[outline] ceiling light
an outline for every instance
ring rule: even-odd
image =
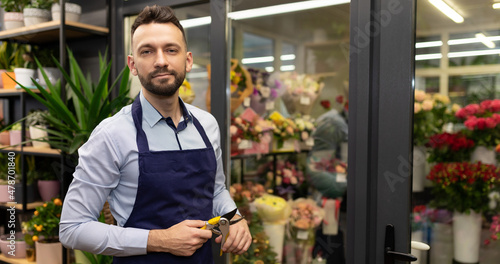
[[[442,58],[442,54],[440,53],[437,53],[433,54],[428,54],[416,55],[415,57],[415,61],[425,60],[440,59]]]
[[[317,8],[336,5],[349,3],[351,0],[312,0],[308,1],[304,1],[300,2],[277,5],[246,10],[231,12],[228,15],[229,18],[236,20],[252,18],[286,13],[299,11]]]
[[[281,66],[280,69],[282,72],[287,71],[293,71],[295,70],[295,66],[293,65],[283,65],[285,66]],[[270,66],[269,67],[265,67],[265,70],[268,72],[274,72],[274,67]]]
[[[448,58],[468,57],[472,56],[493,55],[500,54],[500,49],[491,49],[493,50],[489,50],[471,51],[455,52],[451,52],[448,54]]]
[[[274,61],[274,57],[272,56],[264,56],[260,57],[244,58],[242,60],[242,64],[250,64],[263,63],[272,62]],[[293,54],[288,54],[284,55],[281,55],[280,58],[281,61],[285,61],[294,60],[296,56]]]
[[[496,2],[498,3],[495,3],[492,5],[493,9],[500,9],[500,2]]]
[[[293,3],[277,5],[259,8],[245,10],[232,12],[228,13],[228,17],[232,19],[237,20],[267,16],[312,9],[343,4],[349,3],[351,0],[312,0],[308,1],[305,1]],[[209,16],[197,18],[181,20],[180,22],[184,28],[188,28],[210,24],[211,22],[211,17]]]
[[[439,10],[444,14],[454,21],[456,23],[462,23],[464,20],[465,19],[447,4],[441,0],[430,0],[428,1],[432,4]]]
[[[491,48],[495,48],[495,44],[488,38],[482,33],[478,33],[474,35],[476,36],[475,37],[486,46],[491,49]]]
[[[420,48],[437,47],[442,46],[443,42],[441,41],[429,41],[427,42],[419,42],[415,44],[415,48]]]

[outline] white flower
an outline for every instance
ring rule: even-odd
[[[497,201],[500,201],[500,193],[495,191],[493,192],[491,192],[488,196],[490,200],[489,203],[489,208],[493,210],[497,207]]]

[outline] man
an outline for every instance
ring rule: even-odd
[[[209,218],[230,212],[236,207],[224,185],[225,179],[222,169],[219,129],[213,115],[183,102],[178,96],[178,89],[193,65],[192,53],[188,51],[183,29],[170,8],[154,6],[144,8],[132,26],[132,54],[128,58],[128,65],[132,74],[138,76],[142,86],[141,92],[132,105],[125,107],[112,117],[105,120],[94,130],[87,143],[79,149],[79,162],[64,203],[60,227],[60,240],[65,246],[95,253],[115,256],[113,263],[212,263],[210,243],[206,243],[212,236],[211,231],[201,229]],[[222,251],[238,254],[244,253],[251,244],[251,236],[247,224],[244,220],[230,226],[230,234],[223,246]],[[112,226],[98,222],[97,218],[107,199],[118,225]],[[220,235],[215,241],[221,243]]]

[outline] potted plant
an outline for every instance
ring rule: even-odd
[[[17,51],[22,55],[23,61],[23,65],[15,65],[14,68],[15,79],[17,84],[16,88],[20,88],[21,84],[26,87],[34,88],[33,79],[35,79],[36,71],[36,65],[33,58],[32,49],[31,45],[24,45]]]
[[[26,118],[26,124],[29,128],[30,138],[34,148],[50,148],[50,145],[46,141],[48,140],[48,136],[47,127],[48,123],[45,117],[48,113],[48,111],[36,110],[29,113]]]
[[[35,93],[26,87],[21,87],[31,96],[47,107],[49,114],[45,116],[50,128],[47,130],[49,134],[49,138],[46,142],[50,144],[53,148],[60,149],[65,153],[70,155],[75,154],[77,150],[83,143],[87,141],[92,131],[101,121],[110,116],[132,101],[129,95],[130,84],[129,79],[129,70],[126,66],[111,85],[108,84],[111,67],[111,62],[107,63],[105,59],[106,55],[103,56],[99,55],[99,64],[100,74],[98,83],[93,83],[91,79],[83,73],[71,51],[68,48],[69,73],[64,70],[57,60],[53,58],[67,83],[66,90],[66,94],[69,98],[60,98],[62,88],[59,81],[54,85],[49,83],[46,73],[42,70],[42,75],[45,79],[47,83],[47,90],[36,82],[39,93]],[[110,90],[114,89],[119,81],[118,94],[112,99]],[[40,62],[35,58],[37,64],[40,69]]]
[[[49,201],[56,197],[58,197],[60,193],[60,182],[57,176],[57,172],[54,168],[53,164],[54,160],[50,158],[43,158],[39,157],[37,164],[37,176],[38,182],[37,180],[38,191],[42,200],[45,201]]]
[[[53,264],[62,263],[62,244],[60,243],[58,238],[60,217],[62,209],[62,201],[58,197],[41,205],[37,207],[31,219],[23,224],[23,228],[27,234],[25,236],[26,243],[35,244],[37,264]]]
[[[0,123],[0,145],[9,146],[10,144],[10,138],[9,131],[4,129],[6,128],[3,118],[2,120],[1,118]]]
[[[25,26],[30,26],[49,21],[51,17],[50,9],[52,2],[51,0],[31,0],[29,4],[23,9],[24,21]]]
[[[14,80],[15,80],[15,75],[13,72],[14,67],[20,67],[24,64],[24,60],[22,55],[25,51],[25,47],[21,44],[4,41],[0,46],[0,66],[1,78],[0,87],[3,87],[5,89],[14,89],[16,84]]]
[[[1,6],[5,11],[4,15],[4,19],[5,29],[9,30],[22,27],[24,26],[24,22],[23,11],[24,7],[29,4],[30,0],[1,0]]]
[[[34,53],[35,57],[39,60],[40,64],[47,75],[52,85],[55,85],[56,81],[60,79],[63,76],[55,63],[52,59],[57,53],[57,49],[49,47],[35,47]],[[41,84],[42,86],[46,86],[46,82],[42,75],[41,68],[37,68],[37,82]]]
[[[77,22],[79,21],[82,10],[81,6],[75,3],[69,3],[67,0],[65,3],[65,20],[68,21],[72,21]],[[59,0],[53,0],[53,3],[51,7],[52,17],[53,20],[60,20],[61,16],[61,8],[59,2]]]
[[[431,202],[431,206],[440,209],[445,209],[453,213],[454,255],[454,259],[461,263],[477,263],[479,260],[479,250],[481,242],[482,215],[486,213],[498,213],[500,208],[498,204],[500,201],[500,197],[496,198],[492,201],[491,194],[500,187],[500,170],[493,165],[478,162],[474,163],[466,162],[451,162],[449,163],[438,163],[431,170],[427,178],[432,181],[433,185],[432,193],[434,198]],[[491,203],[495,205],[490,207]]]
[[[13,146],[17,146],[21,144],[22,140],[22,128],[21,123],[16,123],[12,125],[9,132],[10,140],[10,145]]]

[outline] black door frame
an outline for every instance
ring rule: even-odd
[[[386,225],[393,224],[395,228],[396,251],[410,253],[410,226],[412,142],[414,59],[415,0],[352,0],[351,5],[350,44],[349,134],[347,222],[347,259],[349,264],[384,263],[384,242]]]

